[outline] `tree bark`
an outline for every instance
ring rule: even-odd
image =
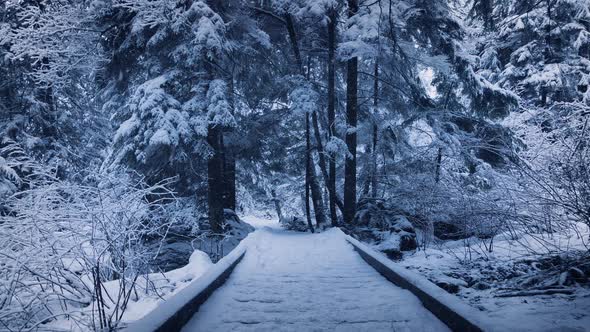
[[[224,153],[224,158],[223,162],[224,166],[223,171],[224,169],[224,207],[236,211],[236,164],[235,155],[231,143],[229,147],[225,146],[223,147]],[[235,115],[234,90],[233,75],[231,75],[228,86],[229,90],[229,101],[232,115]],[[233,135],[233,129],[228,129],[228,136]]]
[[[442,148],[439,148],[436,160],[435,179],[435,183],[439,183],[440,179],[440,175],[442,158]]]
[[[306,139],[307,143],[306,160],[306,184],[311,190],[312,204],[313,202],[316,221],[316,224],[321,224],[325,221],[322,195],[320,190],[315,171],[315,166],[312,158],[311,157],[311,148],[309,124],[309,114],[306,114]],[[304,70],[296,33],[292,17],[288,12],[285,16],[285,20],[293,52],[299,72],[303,76],[304,74]]]
[[[378,148],[377,150],[378,140],[378,126],[375,118],[376,114],[374,114],[373,125],[373,138],[372,145],[371,168],[371,175],[370,179],[371,185],[371,197],[376,199],[378,189],[377,172],[378,174],[377,160]],[[379,68],[378,61],[375,62],[374,81],[373,108],[373,112],[376,113],[377,111],[379,99]]]
[[[275,189],[272,189],[271,192],[271,196],[273,200],[279,221],[281,221],[283,218],[280,202],[277,197]]]
[[[208,218],[212,233],[219,234],[223,232],[223,225],[224,219],[223,210],[224,206],[223,197],[223,165],[221,151],[221,127],[209,124],[207,137],[207,141],[213,150],[213,154],[209,159],[207,163],[208,169]]]
[[[357,130],[357,96],[358,74],[358,58],[355,57],[348,60],[347,65],[347,94],[346,117],[347,128],[346,135],[346,142],[350,155],[346,157],[345,166],[344,203],[344,223],[352,223],[356,212],[356,177],[357,173],[356,168]],[[355,15],[358,10],[358,4],[357,0],[348,0],[348,14],[349,18]]]
[[[311,180],[309,164],[310,164],[309,141],[309,117],[306,113],[306,122],[305,120],[307,141],[306,148],[306,160],[305,183],[305,207],[306,217],[307,223],[311,233],[314,233],[314,228],[311,219],[311,212],[309,200],[310,200],[310,180]]]
[[[314,165],[312,157],[311,144],[311,140],[309,114],[306,114],[306,119],[305,123],[306,129],[306,172],[308,179],[308,184],[311,191],[312,200],[316,222],[318,226],[325,223],[324,208],[321,191],[318,183]]]
[[[337,11],[333,8],[330,12],[330,21],[328,25],[328,135],[331,138],[336,136],[335,129],[335,59],[336,39],[337,19]],[[334,153],[329,153],[329,182],[327,186],[330,194],[329,202],[331,222],[332,226],[337,226],[338,222],[336,208],[337,202],[336,179],[336,162]],[[343,214],[343,205],[340,210]]]
[[[285,20],[292,48],[296,62],[297,67],[297,71],[303,76],[304,72],[302,59],[300,51],[298,44],[298,41],[293,21],[292,17],[288,12],[285,16]]]
[[[334,199],[334,203],[340,210],[343,214],[344,208],[342,201],[338,195],[335,189],[335,184],[333,189],[330,185],[330,176],[327,169],[325,157],[325,153],[323,145],[321,138],[321,132],[316,112],[312,112],[312,121],[314,129],[314,134],[319,157],[319,163],[320,169],[329,193],[330,199]]]
[[[236,207],[236,175],[235,177],[236,168],[235,159],[231,149],[224,145],[223,144],[223,135],[222,138],[222,151],[224,151],[223,156],[223,202],[224,208],[230,209],[235,211]]]

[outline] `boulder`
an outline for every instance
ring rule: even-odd
[[[383,249],[385,250],[381,250],[389,259],[394,260],[401,260],[403,257],[403,255],[401,251],[394,249]]]
[[[449,293],[454,294],[458,293],[459,292],[461,287],[467,287],[467,283],[463,280],[447,276],[438,276],[434,281],[435,284],[443,289]]]
[[[448,292],[448,293],[455,294],[459,292],[460,288],[458,285],[444,281],[438,281],[440,282],[436,282],[436,285]]]
[[[254,227],[241,220],[234,211],[227,209],[224,212],[225,222],[223,226],[224,234],[223,239],[218,236],[210,237],[207,235],[210,229],[207,219],[200,219],[198,222],[198,230],[195,234],[191,228],[186,225],[179,225],[171,228],[162,242],[160,238],[154,238],[147,241],[147,245],[154,254],[158,253],[151,263],[151,268],[157,271],[160,270],[164,272],[179,268],[187,264],[191,256],[196,249],[206,252],[213,261],[217,261],[231,251],[243,239],[250,233],[254,231]]]
[[[458,240],[467,238],[470,236],[466,232],[462,230],[456,225],[451,223],[438,221],[433,223],[433,233],[438,239],[445,240]]]
[[[409,234],[404,234],[400,236],[400,239],[399,244],[400,242],[399,249],[402,251],[408,251],[415,250],[417,247],[417,242],[415,234],[411,234],[407,233]]]
[[[192,237],[179,234],[175,232],[169,232],[165,239],[163,241],[155,240],[150,241],[147,245],[151,252],[159,254],[149,263],[154,270],[159,270],[165,272],[179,268],[187,264],[192,253],[193,253],[194,249],[191,244]]]
[[[477,290],[486,290],[491,288],[491,285],[489,283],[482,281],[480,281],[476,283],[471,287]]]
[[[288,230],[300,232],[305,232],[309,231],[309,227],[305,218],[296,216],[289,216],[291,217],[286,217],[282,218],[279,222],[283,228],[287,229]]]

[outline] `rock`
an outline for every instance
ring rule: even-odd
[[[459,292],[460,288],[458,285],[450,283],[446,281],[438,281],[440,282],[436,282],[436,285],[448,292],[448,293],[455,294]]]
[[[568,271],[569,276],[576,281],[584,281],[588,278],[584,275],[586,274],[581,270],[575,267],[571,267]]]
[[[281,223],[282,227],[288,230],[300,232],[305,232],[309,231],[309,228],[307,222],[304,218],[295,216],[291,216],[289,217],[285,217],[280,220],[280,225]]]
[[[392,260],[401,260],[403,257],[403,255],[401,251],[394,249],[386,249],[384,250],[380,250],[384,253],[385,253],[388,258]]]
[[[152,252],[159,254],[149,263],[156,270],[160,270],[164,272],[179,268],[187,264],[192,253],[193,253],[194,249],[191,244],[191,237],[183,236],[174,233],[168,235],[162,243],[159,241],[152,241],[148,246]]]
[[[486,290],[491,288],[491,285],[489,283],[482,281],[480,281],[476,283],[471,287],[478,290]]]
[[[211,238],[206,236],[210,229],[207,219],[203,219],[199,220],[197,234],[191,233],[191,229],[186,225],[179,225],[170,229],[163,242],[159,237],[148,239],[146,244],[155,255],[156,251],[159,254],[150,263],[152,269],[165,272],[185,266],[196,249],[206,252],[210,257],[216,261],[231,251],[244,238],[255,229],[252,226],[242,221],[232,210],[226,209],[224,212],[225,222],[223,228],[225,237],[220,241],[217,236]]]
[[[405,234],[400,237],[400,250],[403,251],[409,251],[414,250],[417,248],[417,244],[416,237],[414,234]]]
[[[446,275],[440,275],[442,276],[435,277],[434,283],[443,289],[452,294],[455,294],[459,292],[461,286],[462,287],[468,287],[467,282],[461,279],[456,278]]]
[[[414,227],[408,219],[404,216],[399,215],[395,217],[394,222],[394,227],[396,230],[403,231],[409,233],[415,234],[415,229]]]
[[[457,226],[453,224],[445,222],[439,222],[433,222],[433,232],[436,237],[442,240],[457,240],[464,239],[470,236],[467,234]]]
[[[247,235],[255,230],[253,226],[241,220],[233,210],[228,209],[224,209],[224,215],[225,219],[224,228],[224,232],[229,235],[240,238],[240,240],[246,237]]]

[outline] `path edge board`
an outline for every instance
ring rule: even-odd
[[[366,246],[348,235],[344,234],[348,243],[352,245],[354,249],[368,265],[372,267],[388,280],[394,284],[411,292],[421,301],[424,306],[453,331],[477,332],[484,331],[493,331],[494,329],[490,327],[480,318],[481,314],[471,307],[446,292],[425,278],[414,273],[401,268],[392,266],[393,262],[389,261],[382,257],[372,249]]]
[[[191,319],[199,309],[202,304],[220,287],[225,283],[235,268],[241,261],[246,253],[246,248],[240,244],[202,276],[194,281],[188,286],[170,298],[158,304],[156,308],[140,319],[123,328],[123,332],[147,332],[151,331],[158,332],[180,331]]]

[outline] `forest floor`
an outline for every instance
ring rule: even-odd
[[[225,284],[206,302],[186,327],[185,331],[203,330],[212,331],[238,330],[242,331],[329,330],[346,331],[350,330],[443,331],[447,328],[424,308],[418,299],[409,292],[390,283],[363,261],[346,242],[339,230],[331,229],[318,234],[284,231],[276,220],[250,216],[241,218],[256,229],[246,255]],[[565,281],[562,274],[549,274],[550,269],[537,268],[549,255],[531,254],[532,245],[539,242],[522,236],[517,242],[500,236],[496,240],[492,254],[473,246],[468,253],[464,241],[447,241],[429,245],[426,249],[408,253],[397,264],[417,272],[438,284],[455,287],[454,293],[497,324],[498,330],[535,331],[590,331],[590,291],[589,286]],[[205,253],[196,250],[187,266],[167,272],[151,274],[148,279],[158,292],[140,293],[132,298],[122,321],[127,323],[137,320],[184,288],[208,270],[213,264]],[[550,289],[566,290],[570,294],[555,294],[502,297],[498,295],[529,291],[522,284],[537,276],[536,284],[554,285]],[[554,235],[551,241],[561,246],[565,253],[584,252],[584,243],[576,236]],[[46,326],[56,330],[79,330],[71,320],[57,320]],[[105,282],[105,289],[116,294],[117,281]],[[140,288],[145,287],[145,282],[140,281]],[[587,237],[588,229],[581,233]]]
[[[500,326],[520,331],[590,331],[590,288],[587,282],[581,283],[569,279],[568,268],[579,266],[581,261],[587,269],[590,261],[583,239],[587,239],[590,233],[585,226],[581,226],[581,232],[573,234],[554,234],[543,239],[529,235],[525,235],[515,240],[508,236],[499,236],[495,241],[494,250],[490,253],[472,242],[470,251],[466,245],[465,240],[442,242],[404,256],[398,263],[408,269],[418,272],[437,284],[441,284],[474,307],[479,309]],[[579,257],[585,257],[582,262]]]
[[[250,243],[245,257],[222,287],[214,293],[185,327],[184,331],[390,331],[448,331],[447,327],[425,308],[413,294],[392,284],[371,267],[365,263],[346,241],[342,233],[334,228],[318,234],[290,232],[278,229],[278,224],[244,218],[260,229],[250,236],[256,237]]]

